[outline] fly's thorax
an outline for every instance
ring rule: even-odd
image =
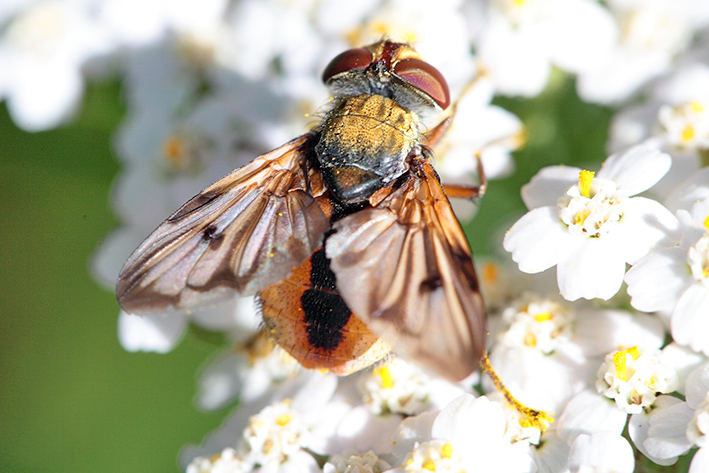
[[[417,114],[401,106],[395,100],[376,94],[365,94],[357,96],[341,98],[327,115],[324,121],[319,142],[315,149],[325,183],[335,197],[345,203],[356,203],[367,199],[378,189],[402,175],[408,169],[407,158],[412,150],[419,145],[421,133],[419,119]]]

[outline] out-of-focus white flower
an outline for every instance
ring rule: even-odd
[[[596,385],[597,390],[605,396],[615,400],[617,407],[629,414],[638,414],[654,402],[658,393],[671,393],[677,389],[678,381],[677,373],[661,360],[661,352],[657,350],[642,350],[637,347],[616,351],[607,355],[604,362],[598,369]]]
[[[523,272],[534,273],[543,271],[553,266],[557,266],[557,279],[562,296],[568,300],[600,298],[606,300],[616,294],[622,283],[626,263],[634,264],[655,246],[670,245],[677,240],[678,220],[658,202],[646,198],[633,196],[651,187],[666,173],[671,164],[671,158],[648,145],[638,145],[625,153],[608,157],[598,174],[567,166],[554,166],[542,169],[522,190],[522,197],[530,211],[517,222],[506,234],[503,245]]]
[[[237,398],[242,402],[251,402],[266,394],[280,383],[297,375],[301,368],[297,361],[273,341],[267,333],[260,331],[251,337],[238,343],[227,352],[220,355],[203,368],[199,377],[199,388],[196,401],[198,406],[207,410],[218,409]]]
[[[596,68],[609,53],[618,33],[615,24],[607,9],[594,1],[580,0],[496,0],[489,3],[486,19],[477,38],[477,49],[483,69],[491,75],[497,91],[506,95],[534,96],[540,93],[547,83],[552,64],[569,72],[578,73]],[[478,23],[480,19],[470,18],[472,24]],[[481,14],[478,9],[474,14]]]
[[[364,454],[360,455],[353,451],[344,452],[343,454],[335,454],[330,457],[323,467],[323,473],[381,473],[391,468],[391,465],[377,456],[377,454],[370,450]]]
[[[691,54],[667,76],[653,82],[644,89],[645,100],[639,104],[634,104],[623,108],[614,116],[611,127],[608,147],[613,152],[617,152],[650,138],[662,150],[670,154],[673,159],[672,168],[652,190],[655,195],[666,197],[674,188],[683,189],[682,181],[692,178],[699,169],[703,160],[703,156],[709,148],[709,92],[705,86],[709,78],[709,67],[705,59],[707,47],[705,46]],[[679,209],[666,200],[665,205],[672,211]]]
[[[568,465],[570,473],[580,473],[596,471],[611,471],[619,473],[633,473],[635,464],[633,449],[626,439],[618,434],[600,431],[590,435],[580,434],[573,443],[569,454]]]
[[[83,65],[90,59],[112,53],[117,46],[110,34],[100,23],[96,15],[97,2],[93,0],[77,0],[65,1],[50,0],[30,3],[23,9],[17,8],[4,25],[0,19],[0,99],[4,98],[13,121],[20,127],[28,131],[40,131],[53,128],[69,120],[79,106],[84,89]]]
[[[252,471],[253,465],[245,461],[237,456],[234,448],[227,448],[217,455],[210,458],[204,457],[195,458],[186,468],[186,473],[247,473]]]
[[[709,13],[704,2],[700,0],[678,2],[673,0],[656,0],[650,1],[628,0],[613,0],[606,2],[615,19],[620,35],[605,57],[605,63],[601,66],[579,75],[578,83],[578,92],[581,98],[589,102],[608,103],[618,102],[626,99],[648,81],[667,71],[675,57],[689,45],[694,29],[705,25],[709,19]],[[656,34],[659,30],[664,32],[660,35]]]
[[[191,448],[182,453],[184,464],[200,464],[205,462],[201,458],[209,458],[215,453],[230,448],[234,450],[237,457],[258,471],[290,471],[295,472],[320,470],[312,453],[319,454],[329,453],[329,446],[332,442],[334,431],[342,416],[350,407],[332,398],[337,386],[337,379],[334,375],[315,372],[302,372],[302,376],[283,383],[275,394],[271,403],[265,405],[259,401],[244,404],[227,423],[208,438],[201,449]]]
[[[709,328],[709,248],[709,199],[694,204],[691,213],[681,210],[677,213],[682,226],[683,238],[679,247],[658,249],[639,261],[626,275],[626,280],[633,307],[647,312],[656,311],[672,312],[671,322],[673,339],[677,342],[709,356],[709,340],[704,336]]]
[[[661,464],[673,464],[678,456],[682,455],[693,447],[699,447],[693,458],[689,469],[689,473],[698,473],[709,469],[709,420],[709,365],[705,364],[698,368],[688,377],[685,390],[687,394],[685,403],[678,399],[665,396],[662,405],[649,414],[649,428],[647,436],[643,443],[643,450],[646,450],[650,458],[660,460]]]
[[[363,394],[363,400],[372,410],[374,415],[389,414],[417,415],[431,408],[442,408],[463,393],[463,389],[459,386],[428,376],[415,366],[397,357],[390,362],[381,365],[360,379],[360,388]]]
[[[183,310],[171,309],[164,313],[145,315],[135,315],[120,311],[118,322],[118,337],[121,344],[127,351],[140,351],[164,353],[171,351],[181,340],[190,321],[208,330],[227,332],[238,340],[245,340],[256,333],[260,319],[257,314],[253,297],[235,298],[226,299],[191,310]]]
[[[451,126],[447,131],[441,142],[436,146],[434,155],[436,168],[443,183],[470,185],[477,177],[477,158],[481,160],[484,171],[488,179],[504,178],[514,171],[514,162],[510,153],[524,145],[525,139],[523,126],[519,118],[499,107],[491,104],[493,97],[493,85],[489,77],[481,76],[467,87],[455,104],[455,115]],[[473,209],[472,204],[464,205],[470,201],[461,201],[457,199],[452,202],[458,218],[464,220],[470,217]]]

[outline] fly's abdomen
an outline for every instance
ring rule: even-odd
[[[342,98],[325,119],[320,140],[315,149],[326,185],[338,200],[345,203],[356,203],[367,199],[377,190],[398,177],[406,170],[406,158],[419,141],[420,137],[418,118],[416,114],[400,106],[394,100],[375,94]]]

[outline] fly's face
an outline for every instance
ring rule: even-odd
[[[322,126],[320,140],[315,149],[325,182],[335,198],[344,203],[355,203],[367,200],[373,193],[397,179],[408,169],[408,158],[412,153],[420,155],[421,117],[447,108],[450,101],[447,83],[438,70],[424,61],[410,46],[389,41],[383,41],[369,47],[349,50],[334,58],[324,72],[323,79],[336,97],[334,106],[325,118]]]
[[[421,117],[447,109],[450,101],[446,82],[435,68],[423,61],[409,46],[385,40],[365,48],[349,50],[335,58],[322,75],[336,100],[320,127],[258,158],[200,192],[164,221],[131,255],[121,271],[116,290],[120,306],[129,313],[163,312],[171,308],[188,309],[222,296],[259,294],[264,322],[274,339],[306,367],[328,369],[341,376],[365,367],[393,352],[437,375],[456,381],[468,376],[476,369],[485,346],[485,312],[468,243],[421,142],[432,147],[448,125],[449,120],[422,134]]]

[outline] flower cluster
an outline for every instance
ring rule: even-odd
[[[520,193],[528,212],[511,225],[502,211],[496,228],[476,228],[505,250],[477,262],[488,313],[490,361],[513,395],[526,406],[556,412],[556,420],[547,431],[531,424],[498,394],[490,381],[476,375],[458,385],[432,378],[401,358],[344,378],[305,370],[263,334],[253,298],[231,300],[197,309],[145,317],[119,314],[118,337],[126,350],[167,352],[178,344],[190,323],[227,334],[229,346],[200,371],[197,404],[207,410],[239,403],[229,418],[199,446],[184,447],[180,460],[188,473],[496,471],[500,472],[633,471],[637,459],[667,466],[695,450],[690,471],[709,471],[709,53],[707,0],[449,0],[435,4],[421,0],[373,0],[354,2],[331,0],[218,0],[174,2],[163,0],[19,0],[0,7],[0,96],[17,126],[29,131],[46,130],[72,121],[88,81],[115,76],[123,86],[127,114],[115,136],[115,153],[123,166],[111,200],[122,225],[106,238],[93,261],[94,276],[112,290],[123,261],[158,223],[200,190],[240,165],[306,131],[329,101],[319,78],[324,66],[339,52],[388,37],[413,43],[420,54],[444,74],[455,100],[455,120],[433,155],[442,181],[469,185],[477,180],[476,155],[492,180],[531,170]],[[493,99],[513,95],[520,101],[552,94],[571,76],[579,99],[613,108],[607,147],[611,156],[579,168],[564,163],[539,169],[528,163],[516,167],[512,154],[545,127],[523,122]],[[462,221],[474,215],[470,203],[453,203]]]

